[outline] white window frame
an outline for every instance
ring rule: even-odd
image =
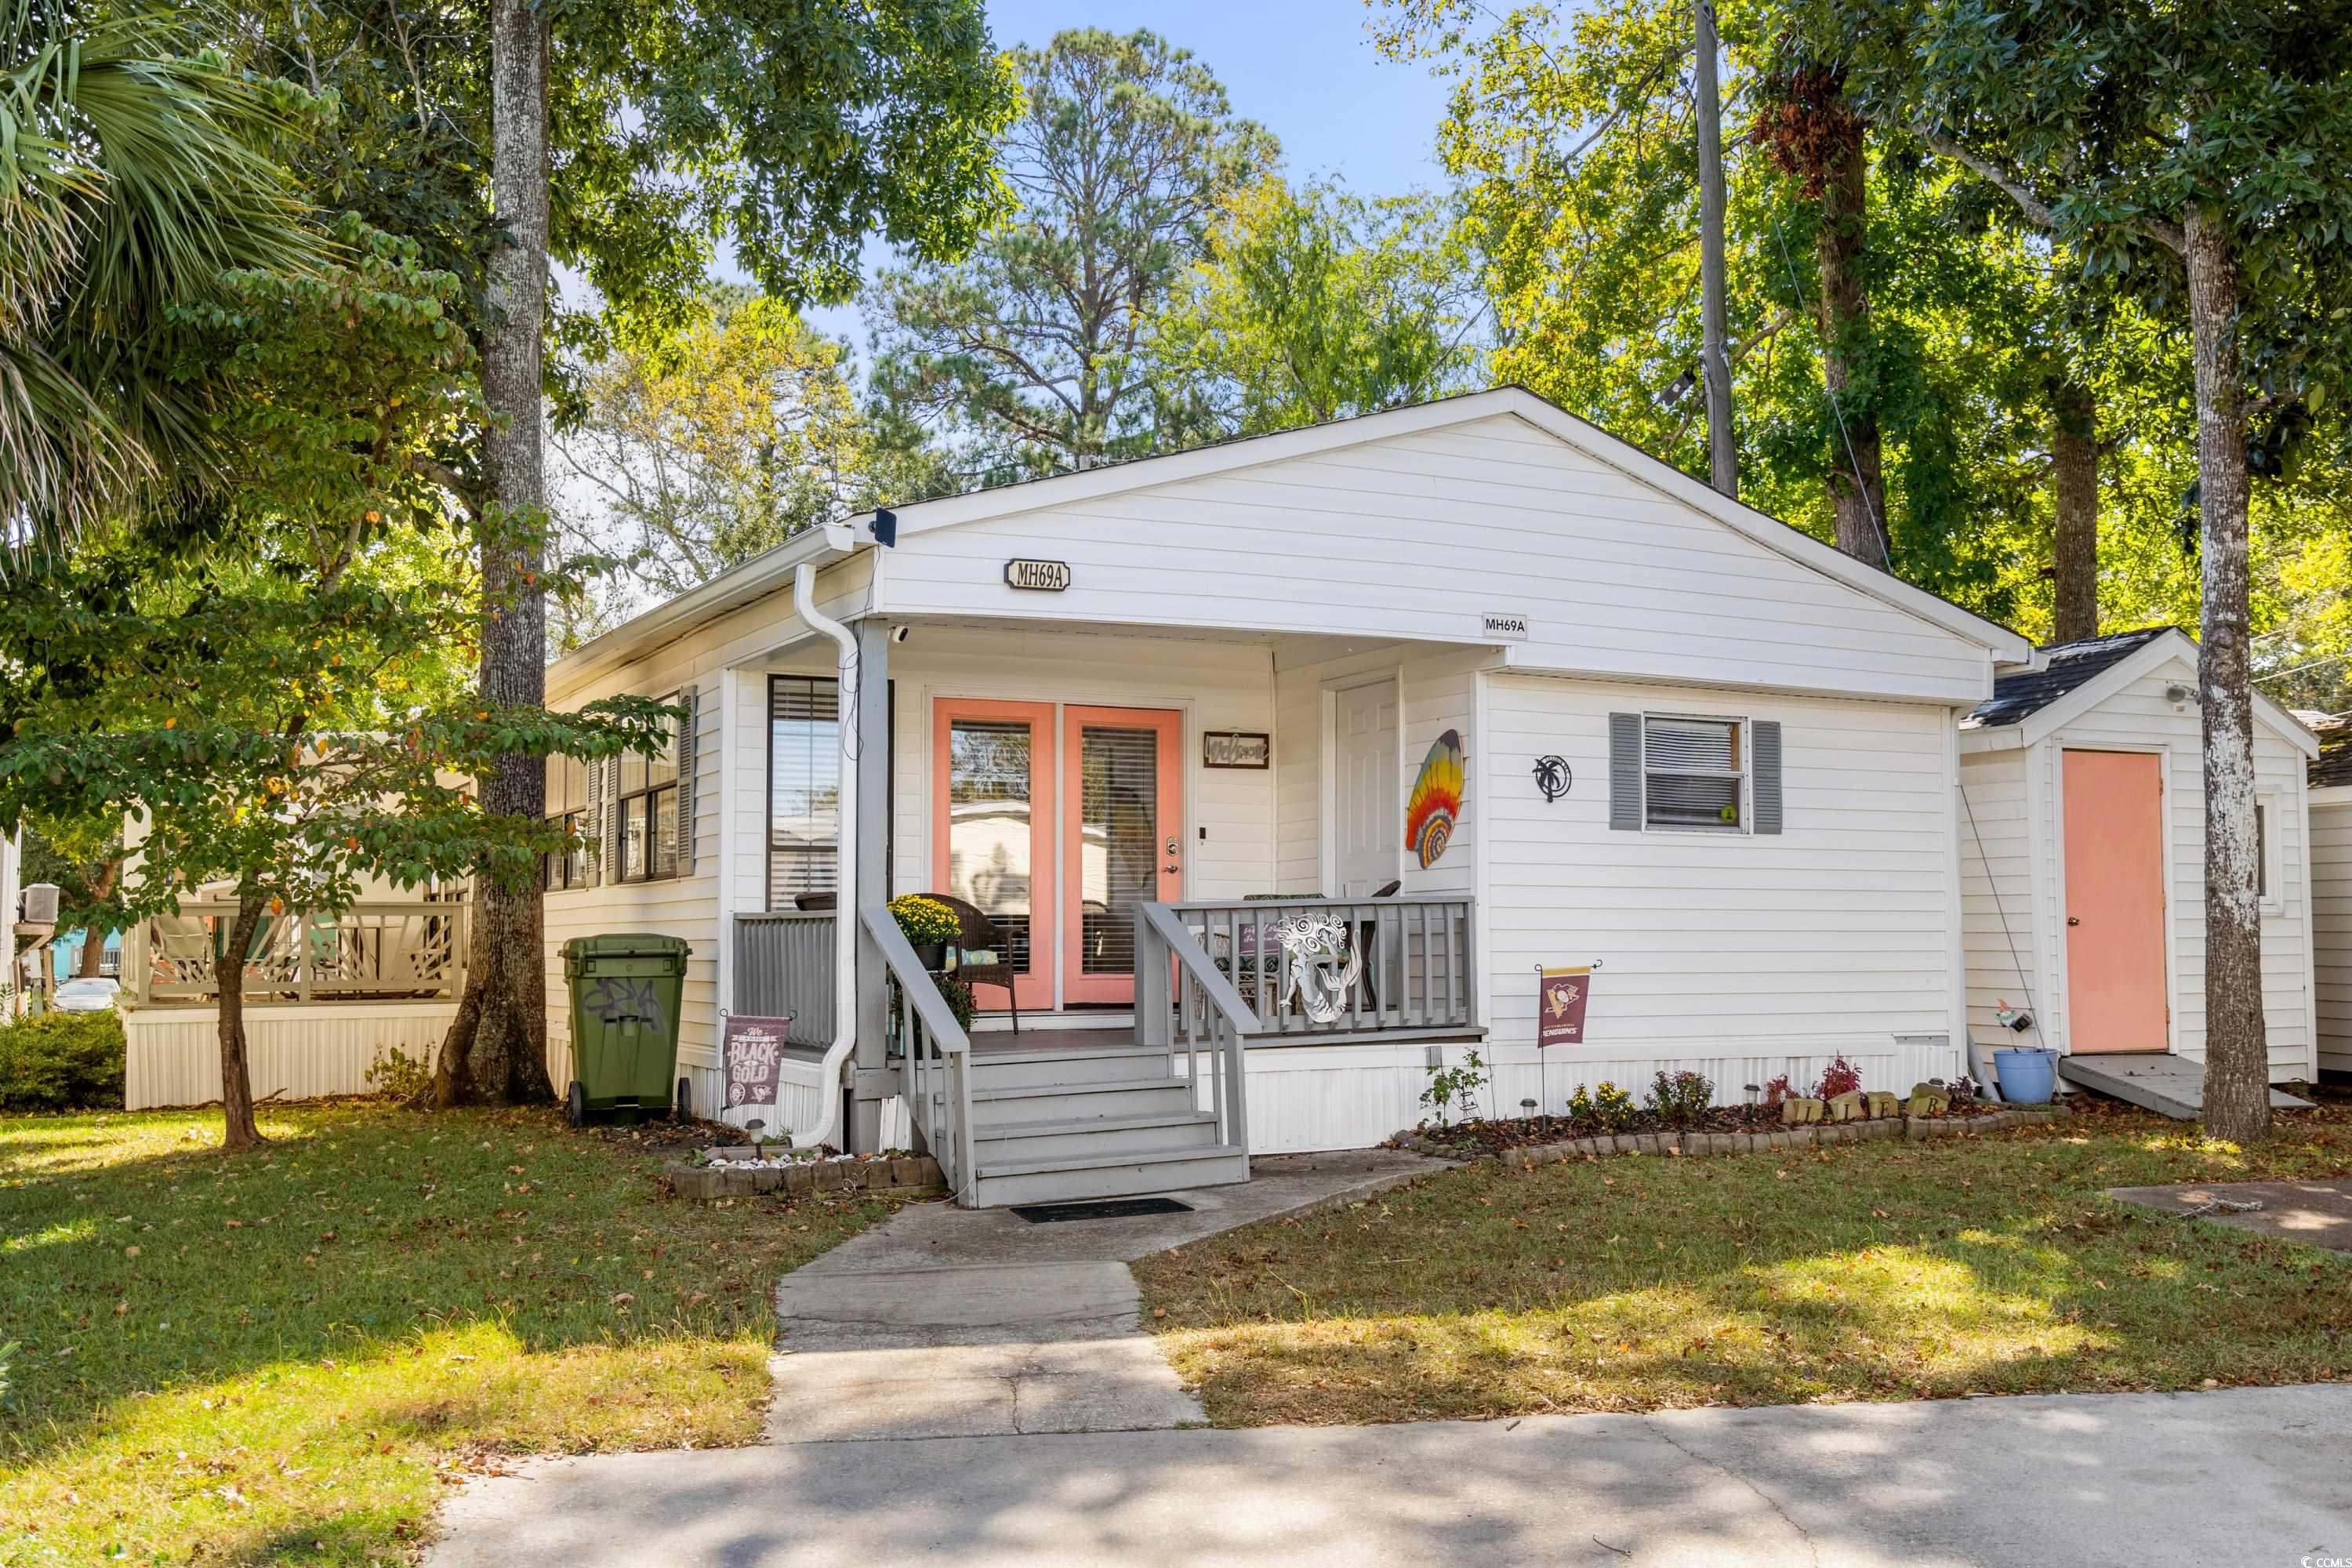
[[[1642,831],[1646,834],[1678,836],[1743,837],[1754,834],[1752,723],[1745,715],[1645,710],[1642,714],[1640,764],[1642,786]],[[1723,723],[1733,726],[1739,765],[1732,773],[1662,769],[1659,773],[1696,777],[1737,777],[1738,784],[1739,821],[1735,825],[1661,825],[1653,822],[1651,815],[1654,794],[1650,786],[1653,771],[1648,761],[1648,725],[1654,721]]]
[[[2283,841],[2281,832],[2283,796],[2275,792],[2257,792],[2256,803],[2258,814],[2258,911],[2265,915],[2281,915],[2285,910]]]

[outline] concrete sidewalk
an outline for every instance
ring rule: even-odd
[[[1191,1212],[1034,1225],[1006,1210],[968,1211],[933,1204],[908,1210],[785,1277],[777,1289],[779,1343],[768,1438],[779,1444],[1162,1429],[1203,1424],[1204,1413],[1139,1325],[1139,1294],[1126,1260],[1315,1205],[1354,1200],[1444,1167],[1395,1150],[1261,1158],[1249,1184],[1173,1194]]]
[[[468,1488],[449,1503],[433,1567],[793,1568],[934,1560],[970,1568],[1042,1563],[1369,1567],[1379,1564],[1806,1565],[2298,1564],[2309,1554],[2352,1558],[2352,1387],[2329,1385],[2178,1395],[2068,1396],[1566,1417],[1354,1428],[1188,1430],[783,1446],[557,1460]]]

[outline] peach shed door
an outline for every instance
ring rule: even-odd
[[[2168,1049],[2168,984],[2164,932],[2164,805],[2161,794],[2161,758],[2155,754],[2068,750],[2063,752],[2063,820],[2070,1051],[2078,1052],[2162,1052]]]

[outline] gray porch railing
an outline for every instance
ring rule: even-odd
[[[740,914],[735,917],[735,955],[730,1007],[732,1012],[760,1016],[792,1016],[785,1037],[788,1043],[823,1048],[831,1043],[835,1007],[834,949],[836,915],[829,910]]]
[[[1138,1044],[1184,1050],[1196,1103],[1202,1079],[1202,1056],[1206,1051],[1211,1102],[1217,1115],[1218,1143],[1247,1148],[1246,1074],[1242,1055],[1245,1040],[1261,1033],[1260,1021],[1192,931],[1163,903],[1142,903],[1135,911],[1135,1013]]]
[[[1179,902],[1165,906],[1233,984],[1258,1019],[1255,1038],[1393,1037],[1465,1033],[1478,1026],[1473,943],[1473,900],[1466,897],[1410,896],[1370,900],[1289,899]],[[1290,978],[1278,931],[1285,921],[1313,914],[1328,917],[1345,930],[1349,950],[1361,958],[1359,973],[1338,1000],[1338,1016],[1326,1023],[1313,1020],[1299,996],[1284,996]],[[1139,984],[1137,1016],[1144,1016]]]
[[[253,1001],[374,1000],[456,997],[462,992],[469,908],[461,900],[429,902],[366,900],[336,915],[299,913],[266,916],[247,952],[243,973],[245,994]],[[215,1001],[215,953],[234,930],[238,904],[229,900],[187,900],[176,912],[140,921],[126,933],[122,967],[124,983],[137,1002]]]
[[[969,1205],[975,1174],[971,1043],[886,905],[862,906],[860,922],[881,952],[887,973],[898,984],[903,1094],[916,1130],[959,1203]]]

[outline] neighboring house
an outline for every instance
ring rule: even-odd
[[[1842,1053],[1877,1088],[1964,1071],[1959,721],[2032,653],[2024,640],[1736,502],[1520,389],[1512,388],[907,507],[803,536],[581,647],[550,669],[552,706],[624,692],[676,700],[694,715],[669,758],[551,770],[550,812],[577,818],[596,850],[547,868],[551,1025],[564,1031],[560,942],[598,930],[665,931],[691,941],[681,1055],[699,1109],[719,1103],[721,1015],[800,1011],[782,1105],[730,1113],[829,1132],[845,1082],[845,1143],[872,1146],[898,1095],[968,1202],[1087,1195],[1239,1179],[1252,1152],[1368,1146],[1418,1120],[1430,1068],[1476,1047],[1496,1070],[1479,1102],[1559,1104],[1577,1083],[1700,1070],[1728,1098],[1782,1071],[1807,1081]],[[1020,990],[1021,1034],[984,1013],[973,1054],[937,1011],[894,1057],[886,968],[919,1014],[937,994],[891,926],[864,918],[887,893],[954,893],[993,916]],[[1538,969],[1594,964],[1582,1042],[1537,1052]],[[829,983],[843,920],[860,966],[835,1006]],[[1305,918],[1325,950],[1292,956],[1276,924]],[[793,910],[798,897],[839,889],[843,913]]]
[[[2324,1071],[2352,1074],[2352,714],[2336,716],[2321,730],[2321,751],[2307,771],[2311,826],[2315,991],[2318,1019],[2317,1066]]]
[[[2159,626],[2036,650],[2030,668],[2001,676],[1992,697],[1961,721],[1969,1023],[1979,1043],[2048,1046],[2068,1053],[2172,1052],[2201,1061],[2204,1051],[2204,816],[2197,644],[2179,628]],[[2256,694],[2255,743],[2264,1009],[2273,1081],[2310,1078],[2315,1070],[2313,853],[2304,768],[2318,742],[2291,714]],[[2009,1016],[2032,1020],[2021,1030],[2002,1026]]]

